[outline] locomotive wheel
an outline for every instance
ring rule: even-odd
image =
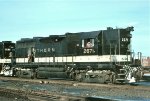
[[[31,79],[36,79],[36,72],[33,72],[31,76]]]
[[[112,74],[111,77],[111,83],[114,84],[116,83],[116,78],[115,74]]]
[[[73,73],[72,71],[69,75],[69,78],[75,80],[76,80],[75,75],[74,71]]]
[[[75,75],[75,80],[81,82],[83,81],[83,77],[81,73]]]
[[[22,71],[18,70],[16,72],[16,77],[21,77],[21,72]]]

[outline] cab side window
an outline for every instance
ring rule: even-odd
[[[82,48],[90,48],[94,47],[94,39],[90,38],[86,39],[83,39],[82,42]]]

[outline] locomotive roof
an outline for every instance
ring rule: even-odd
[[[47,37],[41,38],[40,41],[45,42],[56,42],[60,41],[65,38],[66,38],[66,35],[50,35]]]
[[[71,33],[66,33],[66,35],[78,35],[82,37],[83,38],[95,38],[102,32],[100,31],[92,31],[90,32],[85,32]]]
[[[95,38],[102,32],[100,31],[93,31],[91,32],[82,32],[81,34],[84,38],[88,37],[86,38]]]
[[[2,43],[12,43],[12,41],[2,41]]]
[[[108,28],[105,30],[92,31],[88,32],[83,32],[71,33],[67,33],[63,35],[51,35],[47,37],[40,37],[26,38],[21,38],[23,39],[16,41],[21,43],[24,42],[32,42],[43,41],[47,42],[48,41],[55,41],[55,39],[58,39],[59,41],[67,37],[68,36],[77,36],[81,38],[94,38],[98,37],[99,34],[103,32],[106,33],[104,32],[109,32],[119,30],[117,29],[121,29],[123,28],[118,28],[114,29],[110,27],[106,27]],[[125,28],[125,30],[130,31],[134,31],[134,27],[129,27]]]
[[[22,38],[16,42],[32,42],[40,40],[40,39],[44,37],[34,37],[32,38]]]

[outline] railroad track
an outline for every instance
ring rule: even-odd
[[[85,101],[85,98],[83,97],[75,96],[59,95],[46,94],[39,92],[28,92],[28,93],[25,91],[20,90],[12,89],[1,88],[0,91],[0,96],[10,97],[11,98],[16,99],[16,100],[17,101],[17,99],[22,99],[20,100],[27,101]]]
[[[63,94],[49,93],[42,91],[27,91],[19,89],[18,91],[18,88],[16,89],[9,87],[6,86],[8,85],[4,86],[2,86],[4,87],[0,89],[0,93],[6,94],[10,96],[10,95],[17,96],[17,97],[13,99],[20,99],[18,98],[26,99],[22,101],[95,101],[99,100],[97,101],[104,99],[102,100],[106,101],[104,100],[109,101],[109,99],[99,98],[92,97],[80,96],[74,96],[66,94]],[[17,83],[18,82],[25,82],[29,84],[34,84],[32,83],[38,84],[36,83],[47,84],[59,84],[71,86],[79,86],[79,84],[84,85],[81,83],[79,83],[75,81],[65,80],[57,80],[41,79],[27,79],[23,78],[7,77],[0,77],[0,80],[4,82],[8,82],[9,81]]]
[[[150,87],[144,86],[139,86],[123,85],[107,84],[87,83],[80,82],[67,80],[60,80],[40,79],[27,79],[23,78],[7,77],[0,77],[0,91],[3,89],[8,93],[7,91],[11,90],[15,92],[21,92],[19,93],[23,98],[27,98],[30,101],[39,101],[40,98],[40,101],[84,101],[105,101],[103,100],[109,101],[110,97],[112,97],[112,99],[116,99],[113,97],[119,96],[124,97],[123,99],[128,98],[126,99],[134,98],[133,100],[137,99],[135,98],[140,98],[146,100],[150,100],[150,96],[149,91],[150,93]],[[100,96],[97,98],[92,96]],[[100,97],[105,97],[105,99],[103,98]],[[13,94],[16,95],[18,94]]]
[[[55,94],[51,94],[40,92],[33,91],[29,92],[23,90],[13,89],[1,88],[0,91],[0,96],[7,97],[11,98],[11,100],[14,99],[13,101],[115,101],[111,99],[100,98],[90,97],[72,96],[68,95]]]
[[[9,77],[0,77],[0,80],[8,81],[23,82],[27,82],[33,84],[33,83],[37,83],[40,84],[38,83],[43,84],[56,84],[65,85],[69,87],[70,86],[74,86],[87,88],[91,87],[92,88],[100,88],[98,87],[102,88],[100,87],[107,88],[119,88],[117,89],[122,88],[122,85],[109,84],[105,84],[91,83],[78,82],[78,81],[65,80],[61,79],[62,80],[58,79],[29,79],[23,78]],[[128,88],[128,85],[126,85],[126,88],[124,85],[124,89]]]
[[[29,79],[23,78],[9,77],[0,77],[0,80],[4,80],[13,81],[20,81],[24,82],[35,83],[48,84],[48,83],[55,84],[55,83],[59,84],[60,82],[60,84],[71,85],[75,83],[79,83],[76,81],[67,80],[59,79]]]
[[[95,88],[103,87],[106,88],[104,87],[110,88],[127,89],[131,88],[132,90],[133,86],[132,84],[132,86],[129,84],[122,84],[124,85],[120,84],[105,84],[91,83],[87,83],[75,81],[68,80],[58,79],[28,79],[24,78],[8,77],[0,77],[0,80],[12,81],[16,81],[21,82],[19,81],[24,82],[33,83],[48,84],[58,84],[72,86],[85,87],[86,89],[86,87],[90,88],[88,87]],[[138,85],[136,85],[134,86],[134,89],[138,88],[137,89],[147,90],[147,87],[139,86],[140,87],[135,87],[136,86]]]

